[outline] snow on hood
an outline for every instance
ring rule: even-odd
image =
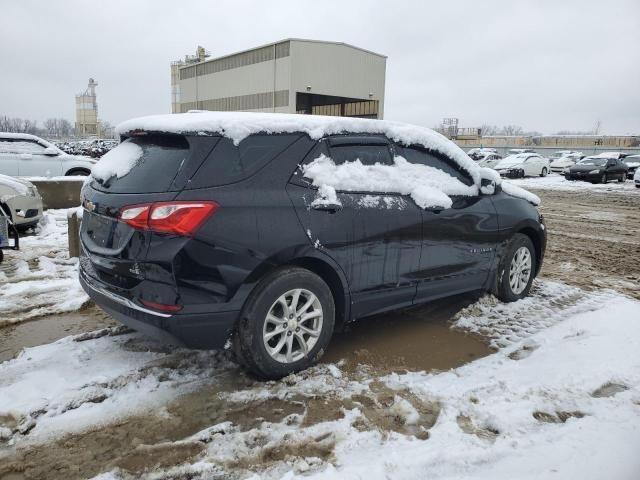
[[[0,184],[6,185],[15,190],[21,195],[29,195],[29,188],[34,186],[30,182],[9,176],[0,174]]]
[[[143,151],[141,147],[131,142],[124,142],[117,147],[111,150],[102,157],[98,163],[92,167],[91,176],[92,177],[103,182],[114,176],[120,178],[126,175],[136,164],[143,155]]]

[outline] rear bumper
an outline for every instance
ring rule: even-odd
[[[170,314],[152,311],[141,306],[126,297],[115,292],[102,282],[88,275],[81,267],[79,276],[82,287],[92,300],[118,321],[150,337],[165,343],[199,349],[219,349],[223,347],[233,330],[239,311],[227,311],[207,313],[187,314]]]

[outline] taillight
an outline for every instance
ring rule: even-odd
[[[163,304],[147,300],[141,299],[140,298],[140,302],[147,307],[156,310],[164,312],[172,313],[180,311],[183,308],[182,305],[173,305]]]
[[[219,205],[214,202],[201,202],[183,201],[181,202],[161,202],[125,207],[121,210],[119,218],[133,228],[144,230],[149,230],[160,233],[167,233],[185,236],[192,236],[208,218],[218,209]]]

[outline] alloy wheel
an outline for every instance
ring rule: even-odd
[[[295,362],[306,357],[316,344],[322,332],[323,318],[322,304],[314,293],[305,289],[294,289],[288,291],[279,297],[272,305],[265,319],[263,330],[263,340],[267,353],[278,362],[287,364]]]
[[[524,291],[528,284],[531,274],[532,259],[531,254],[528,248],[522,245],[515,253],[510,264],[509,275],[509,284],[514,294],[519,295]]]

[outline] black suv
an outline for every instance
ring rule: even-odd
[[[359,318],[473,290],[491,291],[506,302],[525,297],[541,267],[547,236],[541,216],[531,202],[506,194],[498,184],[483,181],[485,194],[453,197],[451,208],[420,209],[410,196],[384,192],[338,190],[334,201],[315,202],[319,191],[304,174],[304,166],[324,154],[338,164],[359,160],[364,164],[393,164],[394,156],[402,156],[410,162],[439,168],[468,186],[473,184],[472,175],[447,155],[423,146],[395,141],[382,134],[352,131],[317,138],[289,126],[289,131],[278,133],[253,133],[238,143],[217,132],[169,133],[152,129],[123,132],[122,142],[137,144],[143,154],[128,174],[93,181],[83,189],[84,215],[81,232],[80,280],[87,293],[112,316],[135,329],[174,344],[203,349],[232,348],[238,361],[261,378],[277,378],[307,367],[321,358],[335,329]]]

